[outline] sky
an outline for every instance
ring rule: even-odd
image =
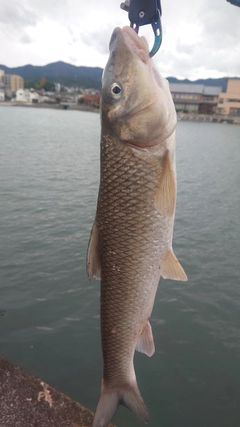
[[[122,27],[129,24],[127,12],[120,9],[121,0],[0,0],[0,63],[9,67],[23,66],[27,64],[38,65],[45,65],[59,60],[75,65],[104,67],[108,57],[108,46],[112,31],[117,26]],[[161,74],[166,77],[170,76],[190,79],[240,76],[240,8],[230,4],[225,0],[161,0],[162,10],[163,41],[159,52],[155,55],[154,60]],[[151,26],[140,27],[139,35],[145,35],[151,48],[153,44],[153,35]]]

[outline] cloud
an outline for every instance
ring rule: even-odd
[[[221,76],[237,76],[240,72],[240,28],[239,24],[240,14],[240,9],[232,6],[224,0],[203,0],[194,2],[184,1],[175,4],[175,11],[171,8],[174,2],[168,2],[168,8],[166,12],[173,14],[173,21],[169,20],[164,28],[163,48],[159,55],[158,63],[162,68],[165,75],[172,76],[194,78]]]
[[[37,20],[37,16],[35,12],[31,9],[26,7],[20,3],[14,2],[10,1],[2,1],[0,4],[0,21],[3,26],[8,33],[13,32],[15,33],[20,30],[24,30],[27,27],[36,26]]]
[[[70,54],[68,58],[70,63],[76,65],[77,65],[78,59],[77,57],[71,55]]]
[[[38,65],[61,60],[79,65],[98,66],[104,67],[107,61],[109,41],[114,27],[128,25],[128,14],[120,9],[121,0],[102,0],[98,2],[94,0],[83,1],[71,0],[0,0],[0,38],[1,42],[0,63],[10,66],[24,65],[29,62]],[[166,76],[186,77],[191,78],[214,76],[239,75],[240,71],[240,9],[233,6],[225,0],[183,0],[179,3],[175,0],[167,0],[163,2],[163,42],[160,50],[154,59],[162,73]],[[139,35],[145,35],[149,43],[150,49],[153,44],[153,33],[150,27],[142,27]]]
[[[30,44],[34,42],[33,38],[31,37],[30,36],[30,35],[25,32],[23,33],[22,34],[19,39],[19,42],[23,44]]]
[[[29,28],[37,26],[37,15],[31,8],[27,8],[22,4],[18,2],[14,2],[10,1],[2,2],[0,4],[0,20],[1,28],[0,37],[2,41],[6,38],[6,42],[12,41],[12,43],[18,43],[26,45],[35,42],[32,38],[28,33]]]
[[[111,25],[108,25],[102,29],[100,33],[96,31],[89,33],[85,31],[81,33],[80,38],[83,43],[87,46],[94,46],[97,51],[102,54],[108,55],[109,51],[109,42],[111,37],[112,31],[113,30]]]
[[[212,0],[209,4],[205,1],[206,15],[203,21],[203,39],[207,48],[212,48],[214,53],[222,49],[226,49],[226,54],[231,51],[233,45],[240,47],[240,8],[236,8],[225,1],[220,2],[216,0]],[[202,7],[202,11],[205,9]]]

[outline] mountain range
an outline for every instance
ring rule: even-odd
[[[10,68],[0,64],[0,69],[4,70],[6,74],[15,74],[19,75],[24,78],[25,82],[25,86],[28,87],[31,82],[35,82],[39,80],[43,77],[47,80],[53,82],[57,82],[62,85],[69,86],[77,86],[87,88],[100,88],[101,83],[101,79],[103,70],[98,67],[92,67],[76,66],[60,61],[59,62],[48,64],[44,66],[34,66],[29,64],[24,66],[14,68]]]
[[[99,67],[94,67],[76,66],[60,61],[42,66],[34,66],[29,64],[24,66],[14,68],[10,68],[0,64],[0,69],[4,70],[6,74],[17,74],[24,78],[26,87],[31,87],[31,83],[39,80],[43,77],[48,81],[61,83],[61,85],[70,86],[76,86],[86,88],[94,88],[99,89],[101,86],[101,81],[103,69]],[[203,84],[207,86],[221,86],[225,92],[226,88],[227,82],[227,77],[212,79],[213,78],[205,79],[200,79],[193,81],[187,79],[181,80],[174,77],[168,77],[168,82],[174,83]]]

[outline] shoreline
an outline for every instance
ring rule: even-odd
[[[220,123],[227,124],[235,124],[240,125],[240,116],[235,116],[215,114],[210,115],[206,114],[190,113],[177,112],[178,121],[204,122]],[[6,101],[4,102],[0,102],[0,106],[13,107],[38,108],[48,108],[60,110],[83,111],[98,113],[100,112],[100,109],[89,105],[78,104],[76,105],[69,105],[65,109],[63,104],[54,104],[40,103],[35,104],[16,102]]]
[[[37,108],[47,108],[61,110],[72,110],[85,111],[94,112],[98,113],[100,111],[98,108],[87,105],[80,104],[74,105],[68,105],[67,108],[64,108],[64,105],[60,104],[42,103],[35,103],[37,104],[29,103],[14,102],[8,101],[10,102],[6,101],[4,102],[0,102],[0,106],[13,107]]]

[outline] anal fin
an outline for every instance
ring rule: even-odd
[[[188,280],[183,268],[176,257],[171,248],[170,250],[168,250],[166,255],[162,263],[161,270],[161,276],[165,279],[169,279],[182,281],[186,281]]]
[[[136,346],[136,350],[145,354],[150,357],[154,354],[155,351],[155,347],[153,338],[151,325],[150,325],[149,321],[148,321],[143,329],[142,333],[139,338]]]
[[[164,161],[163,165],[163,169],[157,189],[155,196],[154,205],[157,210],[162,214],[160,215],[171,217],[174,213],[175,209],[176,197],[176,181],[174,172],[172,168],[171,161],[171,156],[169,151],[167,151]]]
[[[99,239],[99,233],[98,228],[96,223],[96,219],[95,218],[92,228],[89,241],[87,255],[87,272],[89,280],[91,280],[93,276],[94,277],[100,279],[101,271],[101,260],[100,256]]]

